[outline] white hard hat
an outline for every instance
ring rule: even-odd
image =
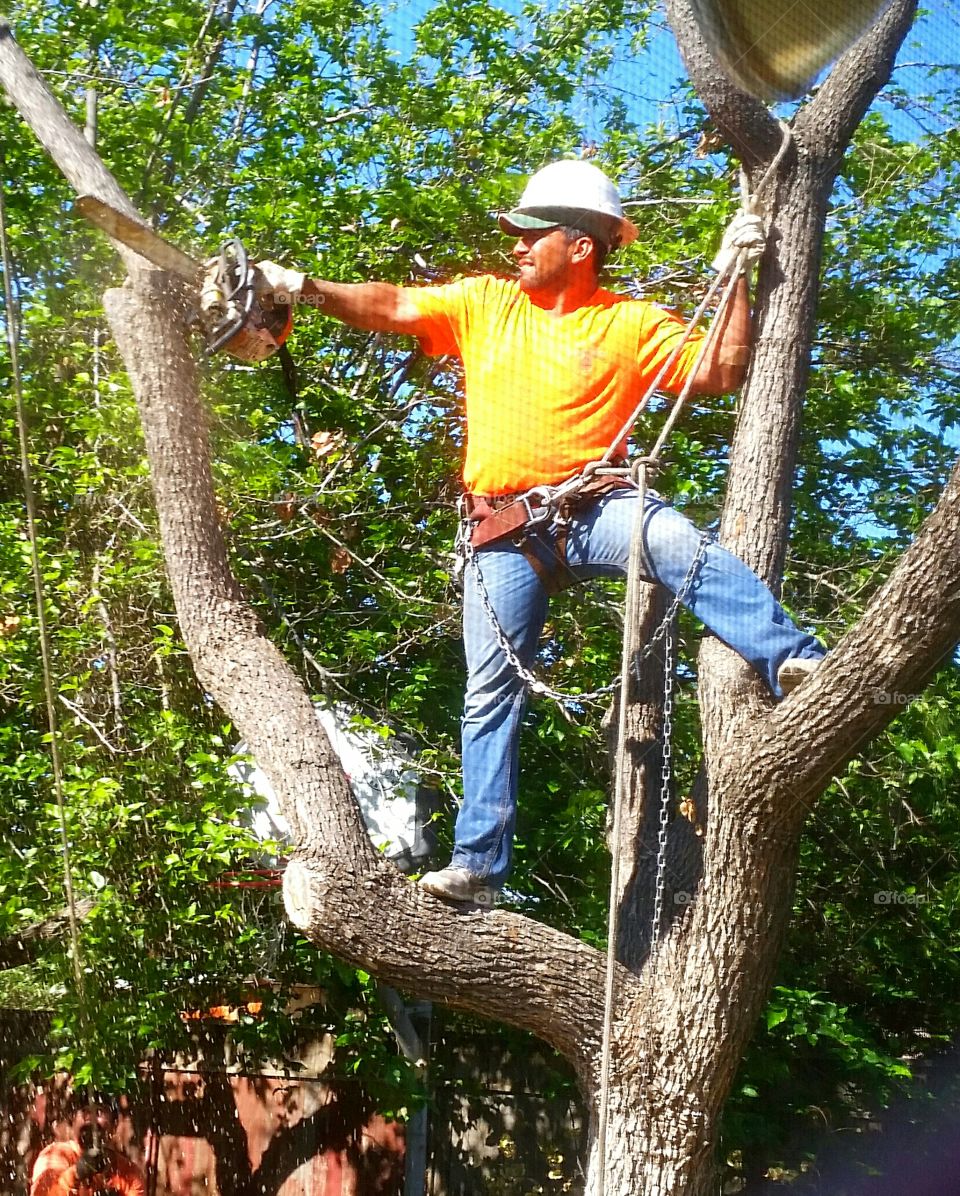
[[[582,160],[562,160],[544,167],[531,177],[516,208],[497,217],[501,229],[508,234],[519,235],[531,229],[546,229],[564,225],[580,228],[601,240],[610,248],[632,243],[639,233],[633,223],[624,216],[619,194],[607,175],[593,164]]]

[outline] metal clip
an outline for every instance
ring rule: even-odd
[[[545,486],[533,487],[516,500],[521,502],[526,510],[528,527],[549,521],[553,517],[556,493],[552,488]],[[535,512],[531,499],[540,499],[540,505]]]
[[[455,587],[462,590],[464,573],[468,562],[473,552],[470,540],[472,529],[472,522],[467,515],[466,494],[461,494],[457,500],[458,523],[453,546],[453,561],[451,575],[451,579]]]

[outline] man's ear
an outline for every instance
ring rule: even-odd
[[[578,262],[590,259],[594,254],[594,245],[592,239],[587,236],[582,236],[577,238],[573,245],[573,250],[571,258],[571,262]]]

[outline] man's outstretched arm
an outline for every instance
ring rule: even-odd
[[[421,319],[403,288],[386,282],[341,283],[309,278],[302,273],[267,261],[256,263],[262,281],[257,288],[261,294],[272,294],[280,301],[302,302],[315,307],[321,312],[358,328],[370,331],[417,335],[421,330]]]

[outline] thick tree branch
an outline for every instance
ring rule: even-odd
[[[402,989],[533,1030],[561,1050],[583,1074],[589,1073],[600,1036],[602,957],[594,948],[524,918],[503,912],[465,916],[422,893],[381,860],[370,844],[342,769],[322,731],[302,685],[258,623],[230,571],[214,495],[194,365],[179,316],[160,285],[109,291],[104,303],[140,407],[166,562],[182,631],[201,682],[230,715],[273,784],[302,845],[287,871],[284,896],[296,923],[315,942]]]
[[[779,146],[781,138],[779,127],[763,103],[736,86],[723,71],[702,37],[687,0],[666,0],[667,15],[693,86],[713,120],[732,146],[740,159],[749,168],[771,159]]]
[[[784,192],[771,219],[771,243],[758,278],[754,325],[755,341],[748,378],[740,399],[740,409],[731,451],[721,530],[723,544],[735,552],[774,588],[778,585],[786,554],[791,513],[792,483],[810,364],[810,346],[814,330],[820,255],[828,189],[818,185],[802,150],[793,166],[791,185]]]
[[[709,816],[703,863],[693,904],[682,911],[661,949],[658,966],[622,1017],[639,1029],[637,1039],[658,1044],[645,1091],[653,1108],[671,1108],[679,1154],[691,1159],[712,1135],[744,1047],[771,982],[790,916],[797,853],[805,815],[833,772],[894,716],[899,706],[877,700],[863,679],[889,692],[923,680],[960,635],[960,570],[955,551],[959,517],[955,478],[934,515],[865,616],[800,693],[771,712],[768,695],[746,665],[709,636],[699,658]],[[814,327],[821,242],[830,191],[844,149],[874,91],[881,85],[907,24],[902,0],[897,13],[861,42],[862,63],[845,59],[827,101],[835,106],[815,130],[797,119],[794,149],[780,167],[769,213],[772,237],[758,281],[754,357],[741,401],[721,530],[722,539],[773,585],[780,577],[789,527],[791,486]],[[670,0],[670,13],[702,99],[739,152],[764,131],[751,101],[738,96],[684,25],[682,0]],[[758,139],[745,157],[749,166],[768,156],[768,143]],[[622,1058],[621,1066],[642,1071],[642,1058]],[[914,586],[925,594],[918,618]]]
[[[815,676],[792,700],[776,708],[747,750],[756,752],[759,768],[767,761],[770,779],[787,785],[806,809],[834,773],[901,712],[905,701],[921,692],[933,672],[960,642],[960,556],[955,548],[960,539],[960,461],[938,503],[884,585],[877,592],[860,621],[844,637]]]

